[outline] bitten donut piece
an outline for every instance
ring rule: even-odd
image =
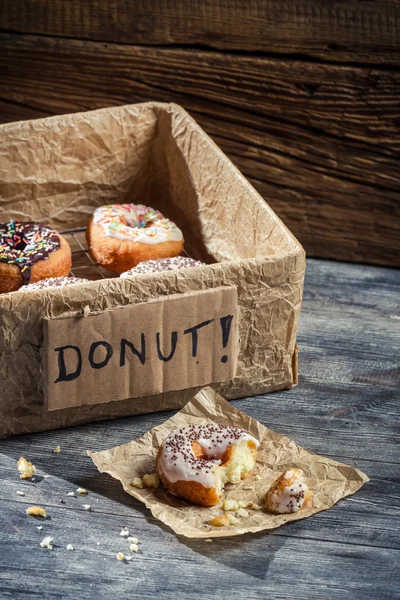
[[[255,438],[246,432],[233,426],[208,424],[197,426],[191,426],[173,430],[163,442],[159,449],[156,461],[158,474],[166,487],[173,494],[203,506],[212,506],[218,503],[222,497],[223,488],[226,483],[238,483],[251,472],[255,465],[257,449],[260,443]]]
[[[33,284],[29,284],[21,287],[19,291],[30,291],[34,290],[50,288],[55,287],[64,287],[81,283],[88,282],[89,280],[84,278],[68,277],[54,277],[45,279]]]
[[[308,502],[312,499],[313,494],[309,489],[305,481],[303,471],[296,467],[281,474],[268,491],[265,498],[265,506],[268,511],[278,514],[291,513],[297,512]]]
[[[171,221],[163,216],[159,211],[143,205],[125,204],[100,206],[95,212],[89,223],[86,234],[90,251],[96,261],[107,269],[120,274],[134,267],[140,262],[155,259],[178,256],[181,252],[183,247],[183,236],[181,230]]]
[[[12,219],[9,223],[0,224],[0,293],[16,291],[23,285],[51,277],[68,276],[72,263],[71,252],[68,242],[54,230],[47,226],[40,223],[30,222],[20,222]]]
[[[125,278],[133,276],[138,274],[142,274],[165,271],[172,270],[179,270],[185,268],[204,266],[207,264],[188,257],[178,256],[179,257],[168,258],[164,258],[156,260],[150,260],[139,263],[137,266],[121,274],[120,277]]]

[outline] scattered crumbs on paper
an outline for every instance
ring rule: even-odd
[[[132,560],[132,556],[127,556],[122,553],[123,552],[118,552],[118,554],[116,556],[117,560],[122,561],[128,561]]]
[[[223,504],[223,509],[226,511],[236,511],[239,507],[239,505],[237,501],[236,500],[228,499],[229,500],[225,500]]]
[[[243,508],[240,508],[236,511],[235,516],[238,517],[244,517],[244,518],[249,516],[249,512],[247,510]]]
[[[215,527],[222,527],[227,526],[231,523],[230,522],[227,515],[230,513],[226,513],[225,515],[217,515],[213,517],[210,521],[210,524]]]
[[[144,486],[142,478],[136,477],[128,484],[132,487],[139,488],[137,489],[142,489]]]
[[[228,520],[231,525],[236,525],[240,523],[240,521],[236,516],[229,512],[225,513],[225,514]]]
[[[255,477],[255,481],[260,481],[262,479],[261,475],[257,474]]]

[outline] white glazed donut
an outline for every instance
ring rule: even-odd
[[[84,278],[68,277],[54,277],[41,280],[35,283],[26,285],[21,287],[19,291],[29,291],[33,290],[50,288],[55,287],[63,287],[80,283],[88,282],[89,280]]]
[[[191,426],[173,430],[163,442],[158,452],[157,459],[157,470],[161,480],[171,493],[203,506],[212,506],[218,503],[221,497],[225,483],[238,483],[251,472],[255,465],[256,454],[259,444],[258,440],[246,432],[236,427],[216,424],[207,424],[198,426]]]
[[[142,205],[126,204],[105,205],[96,209],[89,223],[87,231],[87,238],[90,250],[96,261],[105,268],[118,273],[123,273],[143,261],[179,255],[183,247],[183,234],[176,224],[162,215],[158,210]]]
[[[164,258],[156,260],[150,260],[139,263],[137,266],[121,274],[120,277],[124,278],[133,276],[138,274],[142,274],[172,270],[178,270],[185,268],[204,266],[207,264],[188,257],[178,256],[179,257],[168,258]]]

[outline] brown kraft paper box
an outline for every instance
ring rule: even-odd
[[[297,381],[296,331],[303,290],[305,259],[303,248],[249,183],[187,113],[177,105],[152,102],[4,125],[0,127],[0,222],[14,218],[48,223],[59,231],[85,226],[97,205],[127,202],[151,205],[176,222],[184,234],[186,251],[194,258],[206,262],[207,266],[120,279],[105,279],[74,286],[0,295],[0,436],[44,430],[115,417],[182,407],[206,383],[228,399],[291,388]]]

